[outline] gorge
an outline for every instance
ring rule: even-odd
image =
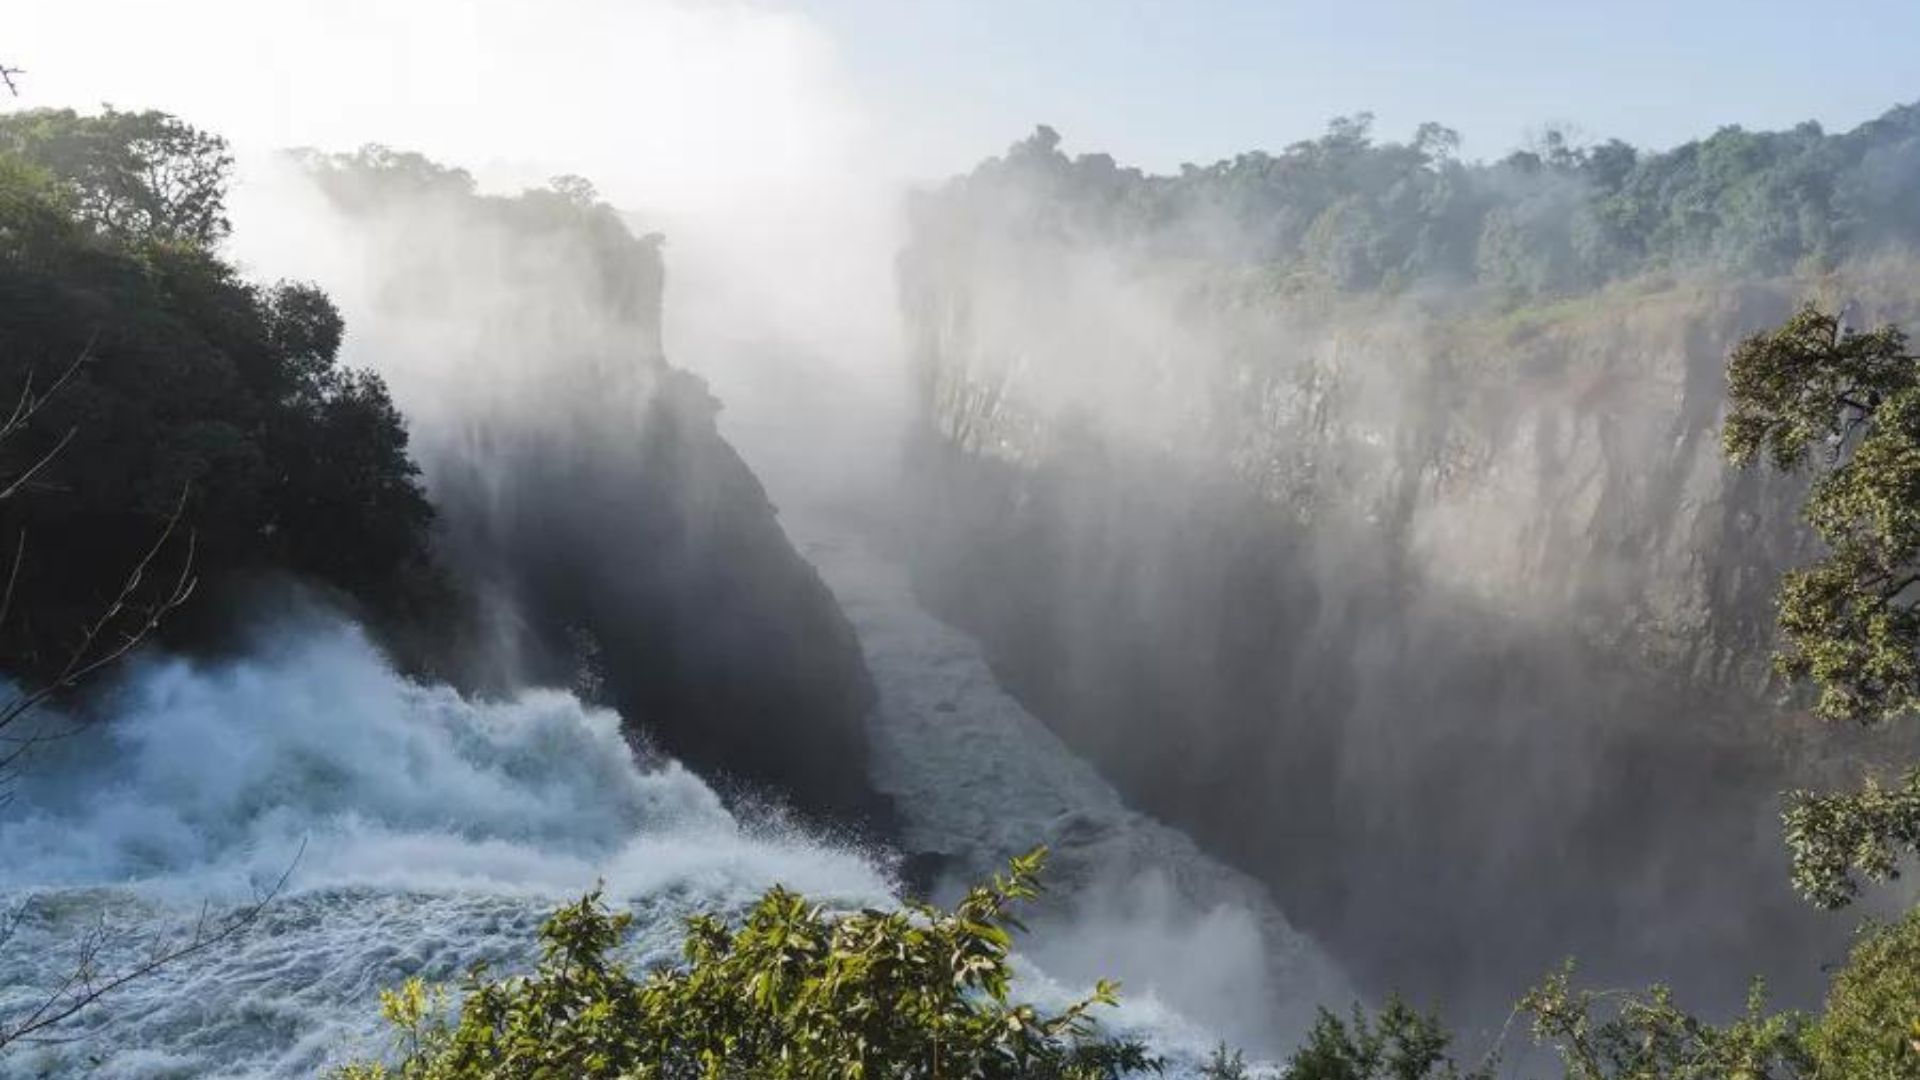
[[[1462,1068],[1542,1068],[1514,1002],[1572,956],[1583,986],[1665,985],[1715,1024],[1738,1015],[1758,977],[1778,1007],[1816,1008],[1861,921],[1911,909],[1913,885],[1895,881],[1843,918],[1796,897],[1779,818],[1790,789],[1839,790],[1915,756],[1909,733],[1825,726],[1770,664],[1781,575],[1824,554],[1801,514],[1808,477],[1728,463],[1728,352],[1810,304],[1856,328],[1916,323],[1920,107],[1901,106],[1848,131],[1727,129],[1661,152],[1550,134],[1503,159],[1469,162],[1439,124],[1397,142],[1346,116],[1316,139],[1160,174],[1079,152],[1047,126],[957,177],[905,186],[863,174],[850,152],[756,204],[634,196],[633,176],[525,178],[545,161],[449,160],[379,144],[243,154],[165,114],[24,109],[0,116],[0,387],[73,372],[0,438],[0,465],[37,482],[0,497],[0,528],[34,537],[24,590],[38,620],[0,628],[13,694],[36,704],[22,765],[0,758],[0,1076],[309,1077],[397,1051],[376,1010],[383,988],[523,974],[539,961],[542,917],[596,888],[634,923],[617,956],[640,971],[680,964],[690,916],[738,917],[777,885],[841,915],[961,901],[967,887],[1044,844],[1049,887],[1011,947],[1022,999],[1063,1009],[1108,976],[1123,984],[1098,1030],[1145,1043],[1178,1079],[1286,1078],[1330,1017],[1370,1015],[1398,995],[1445,1018]],[[194,589],[82,685],[47,662],[114,566],[180,520]],[[167,145],[194,144],[212,179],[196,232],[124,212],[120,155]],[[265,899],[255,922],[121,988],[42,1038],[9,1044],[10,1023]],[[1250,1072],[1220,1073],[1229,1046],[1249,1053]]]

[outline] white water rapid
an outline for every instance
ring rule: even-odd
[[[123,970],[160,942],[189,932],[205,906],[217,919],[293,868],[286,888],[242,935],[127,986],[46,1042],[0,1054],[0,1077],[296,1077],[384,1048],[375,992],[413,974],[453,982],[475,961],[503,971],[527,964],[543,913],[603,881],[610,901],[637,912],[632,959],[640,964],[674,956],[681,916],[700,908],[737,908],[777,882],[841,905],[888,903],[898,892],[881,859],[784,828],[739,822],[699,779],[672,762],[637,763],[614,715],[553,691],[530,691],[507,703],[478,703],[397,677],[354,627],[327,621],[285,629],[244,661],[208,666],[153,659],[126,673],[110,719],[38,760],[0,826],[0,909],[20,913],[14,937],[0,952],[0,1011],[32,1002],[69,971],[83,942],[103,942],[102,969]],[[951,855],[955,870],[971,875],[1039,841],[1054,845],[1057,895],[1025,948],[1028,997],[1058,1003],[1104,973],[1127,981],[1127,1003],[1107,1020],[1190,1065],[1221,1036],[1264,1043],[1296,1034],[1294,1008],[1345,986],[1246,880],[1210,862],[1181,835],[1126,811],[1110,788],[995,688],[972,643],[914,608],[900,572],[850,541],[808,545],[859,626],[883,698],[874,726],[881,784],[901,800],[908,847]]]
[[[790,831],[758,831],[735,820],[701,781],[672,762],[638,766],[614,716],[556,692],[531,691],[508,703],[479,704],[398,678],[354,629],[336,624],[290,632],[247,661],[200,669],[177,661],[149,663],[127,679],[111,719],[36,762],[0,828],[0,910],[21,912],[15,936],[0,953],[0,1011],[30,1003],[72,968],[76,947],[105,933],[104,970],[122,970],[158,941],[189,931],[206,903],[218,916],[298,864],[260,922],[232,940],[133,983],[55,1034],[57,1040],[0,1054],[0,1077],[308,1077],[351,1056],[383,1051],[375,992],[410,975],[454,981],[476,960],[507,969],[528,963],[542,914],[604,881],[609,900],[637,911],[636,962],[668,958],[677,947],[680,916],[701,908],[739,906],[776,882],[843,904],[885,903],[894,893],[888,876],[872,859]]]

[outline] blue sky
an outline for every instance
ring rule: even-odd
[[[996,151],[1040,121],[1062,130],[1070,150],[1105,149],[1123,160],[1163,170],[1256,147],[1274,148],[1318,132],[1330,116],[1370,109],[1381,132],[1398,138],[1429,118],[1461,130],[1469,157],[1498,156],[1549,122],[1569,122],[1590,135],[1665,147],[1730,123],[1766,129],[1815,118],[1831,128],[1851,126],[1897,103],[1920,99],[1920,0],[1852,0],[1844,4],[1747,0],[1616,0],[1608,3],[1434,2],[1399,0],[1240,2],[1233,0],[797,0],[836,40],[851,78],[913,136],[928,167],[964,165],[957,159]]]
[[[1504,0],[1164,0],[172,0],[15,0],[0,23],[0,60],[29,69],[21,99],[0,106],[164,107],[249,146],[349,146],[376,139],[478,167],[503,159],[537,176],[577,170],[637,199],[742,199],[745,187],[869,172],[927,179],[966,169],[1045,122],[1062,131],[1070,152],[1100,150],[1159,171],[1316,136],[1331,116],[1372,110],[1381,136],[1402,138],[1429,119],[1460,130],[1468,157],[1499,157],[1550,123],[1661,148],[1729,124],[1778,129],[1809,118],[1842,129],[1920,96],[1920,1],[1642,0],[1547,5]]]

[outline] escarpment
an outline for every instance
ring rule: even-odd
[[[785,801],[807,817],[886,830],[889,810],[867,781],[865,719],[874,694],[852,629],[814,570],[794,551],[760,482],[716,428],[720,405],[699,378],[669,365],[660,343],[665,275],[658,235],[642,233],[578,180],[508,198],[478,194],[470,177],[411,155],[371,149],[347,157],[305,157],[304,171],[339,217],[342,257],[355,259],[372,284],[345,299],[357,341],[382,369],[415,426],[416,451],[442,519],[441,553],[478,598],[485,641],[467,643],[469,685],[559,684],[617,710],[639,738],[740,795]]]
[[[1719,441],[1726,350],[1807,299],[1851,300],[1862,324],[1909,317],[1893,266],[1862,266],[1814,280],[1645,277],[1562,302],[1512,307],[1461,294],[1385,296],[1290,292],[1230,267],[1158,264],[1083,238],[942,232],[934,215],[901,268],[923,406],[914,488],[922,495],[916,578],[934,610],[980,637],[1005,684],[1134,799],[1265,880],[1292,917],[1325,940],[1374,988],[1448,997],[1497,1019],[1505,992],[1572,954],[1598,979],[1656,968],[1732,1008],[1755,973],[1796,994],[1794,957],[1833,945],[1835,932],[1786,888],[1777,793],[1822,777],[1822,761],[1782,751],[1794,728],[1767,665],[1777,574],[1812,553],[1791,482],[1728,467]],[[1756,932],[1782,948],[1756,955]]]

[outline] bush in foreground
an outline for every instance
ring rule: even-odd
[[[902,911],[837,914],[778,886],[762,896],[737,928],[710,914],[690,919],[683,964],[637,977],[611,957],[631,919],[609,911],[597,893],[557,912],[541,930],[543,957],[533,975],[488,982],[476,971],[454,1024],[443,1021],[440,994],[417,980],[382,995],[383,1011],[398,1033],[398,1063],[350,1065],[339,1080],[465,1080],[469,1078],[644,1078],[648,1080],[862,1080],[866,1078],[977,1078],[987,1080],[1116,1080],[1160,1067],[1138,1043],[1101,1037],[1090,1011],[1114,1001],[1114,987],[1103,983],[1086,999],[1056,1013],[1011,1000],[1010,948],[1014,904],[1037,895],[1042,850],[1013,861],[1009,873],[974,889],[951,911],[911,903]]]
[[[1822,1014],[1768,1013],[1760,984],[1756,984],[1744,1016],[1718,1027],[1680,1009],[1667,989],[1658,986],[1643,995],[1573,990],[1569,973],[1557,975],[1525,997],[1520,1007],[1533,1015],[1535,1036],[1558,1049],[1572,1080],[1920,1080],[1920,908],[1894,923],[1865,929],[1844,965],[1834,975]]]

